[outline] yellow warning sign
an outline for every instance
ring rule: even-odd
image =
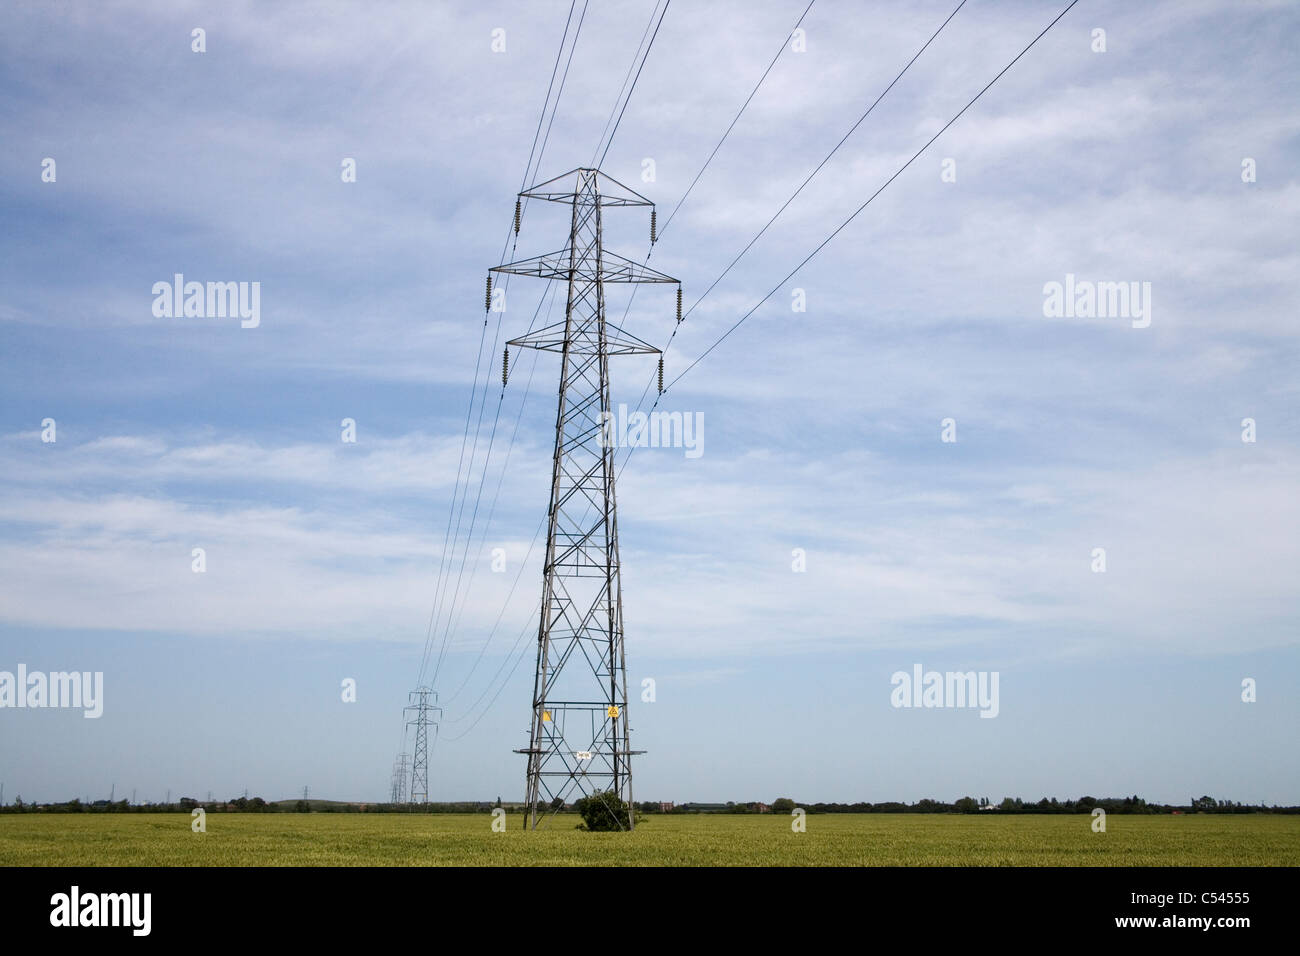
[[[619,707],[615,705],[608,706],[607,712],[608,716],[612,718],[617,718],[620,713]]]
[[[551,721],[551,716],[549,711],[543,711],[542,720],[545,722]]]

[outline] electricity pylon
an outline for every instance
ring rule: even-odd
[[[525,190],[519,198],[567,204],[571,210],[568,246],[560,251],[495,267],[489,271],[567,282],[565,320],[510,341],[508,345],[560,353],[562,357],[529,747],[519,752],[527,755],[527,801],[531,829],[538,826],[538,804],[610,791],[632,805],[629,733],[621,583],[615,498],[615,442],[611,440],[608,357],[613,355],[658,354],[659,350],[605,320],[606,283],[678,283],[676,279],[608,251],[602,245],[602,208],[654,204],[596,169],[580,168]],[[520,207],[517,200],[515,228],[519,229]],[[491,308],[491,275],[487,303]]]
[[[402,752],[397,755],[393,770],[390,791],[390,802],[394,804],[402,804],[407,802],[408,766],[409,754]]]
[[[415,727],[415,739],[412,763],[410,791],[410,803],[428,803],[428,730],[431,724],[436,732],[437,722],[430,719],[430,714],[436,712],[441,718],[442,710],[436,704],[437,694],[429,687],[423,685],[410,692],[408,705],[405,709],[406,713],[414,712],[414,718],[407,721],[407,725]]]

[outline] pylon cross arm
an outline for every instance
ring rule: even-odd
[[[603,207],[630,206],[650,207],[655,203],[599,170],[578,168],[528,188],[518,195],[523,198],[571,204],[577,199],[599,203]]]
[[[490,268],[489,272],[567,281],[571,278],[591,282],[597,280],[596,264],[589,258],[571,256],[569,248]],[[677,284],[679,280],[642,264],[637,263],[604,249],[599,261],[599,280],[607,283],[642,284],[646,283]]]
[[[620,355],[643,354],[660,354],[661,350],[607,321],[604,348],[601,349],[599,341],[571,338],[569,342],[569,352],[576,355],[593,354]],[[564,352],[566,327],[562,321],[508,341],[508,346],[555,352]]]

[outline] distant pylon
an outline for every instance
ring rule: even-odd
[[[437,695],[430,687],[421,685],[409,694],[409,704],[405,709],[406,713],[415,715],[406,723],[415,728],[415,740],[411,774],[410,795],[410,803],[428,803],[428,727],[433,726],[436,735],[437,721],[431,719],[431,714],[436,713],[441,719],[442,709],[436,705]]]
[[[630,746],[617,522],[608,358],[615,355],[658,354],[659,350],[605,320],[606,283],[678,283],[676,279],[608,251],[601,240],[603,207],[654,206],[650,201],[595,169],[581,168],[525,190],[520,197],[565,204],[571,208],[568,246],[557,252],[496,267],[489,271],[564,281],[567,285],[565,320],[514,339],[508,344],[562,354],[541,610],[529,742],[526,798],[532,829],[538,825],[538,807],[610,790],[632,805]]]
[[[390,790],[390,802],[396,804],[407,803],[409,763],[410,754],[404,752],[398,754],[394,766]]]

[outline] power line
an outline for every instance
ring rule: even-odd
[[[439,616],[438,610],[445,592],[444,571],[449,572],[445,564],[449,551],[454,554],[455,546],[452,542],[459,539],[459,519],[458,517],[455,538],[451,538],[451,528],[454,514],[456,514],[456,499],[461,483],[465,446],[468,441],[469,423],[473,416],[474,398],[478,391],[479,368],[482,362],[482,347],[486,333],[487,321],[486,317],[481,335],[478,357],[476,359],[475,374],[462,444],[456,481],[453,490],[452,502],[448,517],[448,527],[444,537],[444,544],[440,559],[439,571],[435,584],[435,599],[427,627],[426,640],[419,673],[419,682],[423,681],[432,649],[434,637],[438,630],[436,623]],[[573,11],[576,6],[576,0],[571,0],[571,6],[553,69],[552,76],[542,108],[537,128],[521,183],[521,191],[528,183],[535,150],[539,169],[544,154],[559,103],[564,90],[575,50],[579,39],[589,0],[584,0],[584,5],[577,24],[560,84],[553,103],[550,96],[554,81],[555,74],[566,44]],[[483,411],[487,398],[488,379],[485,378],[478,425],[476,425],[474,443],[471,453],[470,475],[472,475],[478,440],[481,429]],[[549,104],[551,108],[551,117],[545,136],[542,140],[540,151],[537,151],[538,137]],[[512,228],[508,230],[499,261],[504,264],[512,233],[517,237],[517,233]],[[464,504],[469,492],[470,477],[466,477],[464,493],[461,498],[461,506],[459,514],[463,516]],[[494,336],[493,354],[499,337],[501,320],[499,313],[496,332]],[[487,470],[487,460],[485,460],[483,475],[480,479],[480,494]],[[508,291],[510,277],[507,276],[505,289]],[[491,442],[487,455],[490,460]],[[494,418],[493,433],[495,433],[496,422]],[[500,403],[498,403],[497,416],[500,412]],[[471,518],[471,534],[474,519]]]
[[[906,73],[968,1],[962,0],[939,27],[921,47],[830,151],[758,232],[742,249],[683,316],[688,317],[749,250],[830,160]]]
[[[1069,4],[959,111],[847,218],[819,244],[791,271],[685,369],[673,379],[664,390],[665,392],[697,365],[826,246],[972,106],[1061,19],[1080,1],[1072,0]]]
[[[456,689],[447,700],[448,705],[454,702],[472,677],[492,640],[502,620],[529,560],[542,526],[539,524],[509,591],[507,594],[497,618],[480,648],[479,652],[469,670]],[[495,510],[496,500],[499,496],[508,464],[508,447],[507,460],[503,465],[494,497],[492,512]],[[529,374],[529,384],[536,369],[538,355],[534,355]],[[515,432],[517,433],[522,417],[524,402],[521,402],[519,412],[515,424]],[[465,604],[463,604],[452,629],[457,629],[463,616]],[[489,526],[492,516],[490,512],[488,520]],[[472,587],[473,579],[472,572],[470,583]],[[468,588],[467,587],[466,604],[468,600]],[[512,434],[511,445],[515,438]]]
[[[595,166],[597,156],[618,110],[627,86],[655,19],[655,15],[659,10],[660,0],[656,0],[636,50],[630,62],[622,84],[611,109],[605,125],[591,159],[591,165]]]
[[[536,148],[546,114],[546,107],[549,102],[552,90],[567,36],[573,13],[576,6],[576,0],[572,0],[567,18],[561,44],[558,49],[542,110],[539,115],[539,120],[529,155],[520,189],[526,188],[530,168],[531,169]],[[586,7],[584,2],[584,16]]]
[[[540,169],[541,162],[545,152],[560,100],[563,94],[578,41],[579,41],[587,10],[588,0],[584,0],[584,5],[577,24],[572,41],[569,45],[569,53],[559,87],[554,100],[551,104],[551,115],[547,127],[545,136],[542,140],[541,149],[537,153],[537,168]],[[434,638],[439,629],[436,624],[439,615],[438,608],[442,601],[440,594],[445,594],[445,587],[443,583],[443,569],[440,562],[440,570],[435,589],[435,604],[429,623],[425,649],[422,660],[419,679],[423,681],[424,676],[432,649]],[[479,421],[476,426],[474,446],[471,452],[471,475],[473,470],[473,461],[476,455],[478,437],[481,431],[483,412],[487,399],[488,381],[485,377],[480,409]],[[477,495],[481,496],[483,483],[486,481],[487,469],[494,441],[495,431],[500,412],[500,400],[494,418],[483,474],[480,477],[479,491]],[[557,55],[555,67],[553,71],[551,85],[553,86],[555,70],[563,53],[567,37],[569,24],[572,19],[572,13],[577,0],[571,0],[571,6],[569,16],[566,20],[566,26]],[[533,150],[537,148],[537,133],[535,132],[533,147],[530,151],[530,157],[521,182],[521,193],[526,186],[531,175]],[[506,260],[506,250],[511,242],[511,233],[513,232],[516,250],[518,233],[517,229],[508,229],[507,236],[498,264],[504,264]],[[444,631],[444,638],[439,650],[438,664],[435,668],[435,680],[443,658],[446,646],[446,636]],[[547,107],[547,103],[550,99],[550,86],[548,86],[547,100],[543,104],[537,132],[541,130],[541,120],[545,118]],[[461,505],[461,514],[463,516],[464,502],[468,495],[469,483],[472,479],[467,477]],[[495,354],[496,343],[499,339],[500,327],[502,318],[499,314],[496,334],[494,335],[493,354]],[[459,517],[457,523],[456,533],[452,540],[451,550],[454,556],[455,546],[455,541],[459,540]],[[472,395],[477,392],[478,372],[478,364],[476,360],[476,372]],[[471,524],[469,534],[472,538],[473,525],[476,517],[476,513],[471,519]],[[507,293],[511,276],[507,275],[504,288]],[[453,597],[452,610],[447,612],[449,621],[454,610],[455,598]],[[455,510],[455,491],[453,494],[452,509]],[[460,481],[460,472],[458,467],[457,488]],[[536,310],[532,321],[535,323],[537,315]],[[519,210],[526,209],[526,201]],[[542,302],[540,298],[538,308],[540,310]],[[444,546],[444,559],[446,551],[446,540]],[[464,565],[464,559],[462,559],[462,574]],[[471,416],[473,405],[473,398],[471,404]],[[470,546],[467,540],[466,549]],[[449,514],[449,527],[451,519]],[[459,589],[459,576],[457,591]]]
[[[452,549],[452,564],[455,562],[455,542],[459,541],[464,514],[469,497],[469,489],[472,479],[484,414],[486,409],[489,380],[485,375],[482,398],[479,402],[479,414],[475,429],[475,437],[471,446],[470,465],[456,518]],[[435,596],[435,617],[439,616],[436,610],[440,604],[446,614],[446,593],[450,583],[450,564],[447,575],[442,581],[440,593]],[[483,480],[480,480],[466,539],[466,555],[481,499]],[[422,682],[427,668],[429,654],[432,650],[432,641],[429,640],[420,673],[420,682]],[[493,343],[492,354],[496,352],[496,345],[500,338],[501,319],[499,316]],[[490,463],[491,448],[489,445],[484,462],[484,476]],[[464,571],[464,557],[457,578],[457,591]],[[439,663],[445,650],[446,635],[445,630],[439,657]],[[498,419],[499,415],[493,422],[493,433]]]
[[[777,210],[758,232],[740,251],[682,316],[683,320],[690,315],[772,225],[861,125],[964,6],[967,0],[961,0],[958,4],[857,120]],[[641,409],[657,375],[652,372],[637,402],[637,412]],[[666,356],[681,326],[679,321],[671,331],[662,353]],[[624,465],[631,454],[630,448],[625,456]],[[660,398],[656,397],[653,407],[657,406]]]
[[[695,187],[723,145],[784,51],[788,48],[788,39],[800,26],[817,0],[810,0],[793,27],[783,39],[776,53],[713,149],[663,224],[657,231],[657,236],[653,238],[643,263],[648,264],[657,242],[662,239],[672,221]],[[623,316],[625,324],[639,287],[633,285]],[[643,402],[650,386],[648,382],[638,402],[638,410]]]
[[[442,592],[442,584],[445,564],[448,552],[452,525],[456,511],[456,500],[463,471],[465,450],[468,443],[469,426],[473,416],[483,349],[488,322],[486,318],[480,334],[480,341],[476,361],[475,376],[471,391],[471,396],[463,433],[456,480],[449,510],[447,527],[444,534],[444,541],[440,556],[439,570],[435,583],[435,597],[427,628],[426,643],[421,664],[420,675],[421,681],[431,648],[434,621]]]
[[[467,685],[496,633],[517,587],[527,566],[528,560],[545,525],[544,518],[534,535],[523,560],[495,621],[492,628],[483,643],[473,664],[463,680],[448,700],[449,704],[454,701]],[[457,723],[464,717],[448,721],[448,723]],[[471,711],[474,705],[470,706]]]
[[[540,169],[541,157],[544,153],[548,142],[560,99],[562,95],[577,44],[585,18],[589,0],[584,0],[584,4],[575,33],[573,42],[570,48],[569,55],[561,81],[561,85],[551,112],[551,118],[547,125],[547,131],[542,143],[541,152],[538,157],[537,169]],[[526,175],[520,189],[521,193],[528,185],[528,176]],[[522,207],[527,209],[527,196]],[[510,280],[507,276],[507,285]]]
[[[658,33],[671,1],[667,0],[664,5],[654,32],[642,58],[640,66],[624,101],[622,109],[606,144],[597,167],[603,166],[605,158],[621,123],[624,114],[629,103],[656,37]]]
[[[576,0],[572,0],[543,104],[521,182],[521,191],[527,184],[535,155],[539,166],[546,147],[559,103],[563,93],[573,56],[581,31],[589,0],[585,0],[572,43],[569,47],[569,54],[558,90],[552,104],[551,95],[557,70],[567,42]],[[464,454],[468,439],[469,424],[472,418],[476,395],[478,391],[479,371],[482,365],[482,350],[486,335],[488,321],[486,317],[480,335],[480,341],[475,366],[475,373],[462,441],[452,498],[437,577],[435,581],[435,598],[427,627],[426,639],[418,679],[422,682],[432,648],[436,620],[440,601],[438,595],[444,593],[442,585],[446,560],[449,553],[450,535],[453,517],[456,512],[456,499],[463,473]],[[538,138],[549,104],[551,108],[551,119],[538,151]],[[508,230],[499,261],[504,264],[512,230]],[[404,719],[399,749],[404,748],[407,728]],[[486,378],[482,402],[486,402]],[[468,478],[466,478],[464,494],[468,494]],[[499,337],[500,321],[498,317],[498,329],[494,341]],[[476,429],[475,446],[477,442],[478,429]],[[497,415],[501,411],[498,404]]]
[[[457,612],[457,602],[460,598],[460,587],[466,564],[473,542],[473,529],[488,470],[505,391],[503,384],[499,398],[490,436],[487,457],[476,497],[474,511],[461,560],[456,587],[449,609],[440,650],[431,683],[436,683],[448,645],[448,638],[453,628],[453,614],[458,623],[465,605],[461,603],[461,610]],[[526,387],[510,440],[506,447],[506,456],[483,530],[484,542],[493,517],[520,422],[527,397]],[[465,592],[466,602],[478,569],[478,561],[471,568]],[[544,292],[529,326],[529,332],[535,326],[543,303],[548,299]],[[553,290],[546,290],[552,292],[547,314],[547,319],[554,304]],[[534,368],[537,360],[534,355]],[[530,372],[529,385],[532,377]]]
[[[467,717],[486,694],[512,656],[514,656],[514,663],[492,698],[468,728],[458,735],[445,737],[449,742],[461,739],[473,731],[494,705],[520,663],[527,656],[528,644],[519,649],[520,642],[533,628],[533,620],[531,616],[521,631],[510,651],[504,657],[502,663],[484,691],[467,712]]]
[[[443,601],[443,611],[446,617],[445,624],[442,628],[442,637],[431,683],[435,683],[445,654],[453,616],[464,576],[465,567],[473,540],[475,526],[495,442],[495,435],[500,419],[500,413],[504,395],[503,391],[499,397],[491,428],[482,471],[480,475],[469,526],[461,553],[460,564],[450,605]],[[485,378],[483,399],[480,404],[479,422],[476,428],[475,442],[471,456],[471,477],[466,480],[466,492],[461,501],[461,515],[468,498],[469,483],[472,479],[473,467],[472,463],[477,449],[478,437],[481,433],[483,417],[487,403],[488,380]],[[458,517],[455,537],[453,543],[452,563],[456,562],[454,553],[462,520]],[[545,294],[539,300],[530,328],[535,321],[545,300]],[[500,319],[497,332],[494,337],[493,355],[500,337]],[[443,597],[450,582],[450,565],[447,579],[443,587]],[[425,672],[422,666],[421,680]],[[431,652],[432,643],[428,647]]]
[[[730,134],[782,54],[788,47],[789,36],[798,29],[817,0],[810,0],[788,35],[783,40],[776,54],[771,60],[756,84],[698,172],[658,232],[658,237],[661,238],[682,205],[686,200]]]

